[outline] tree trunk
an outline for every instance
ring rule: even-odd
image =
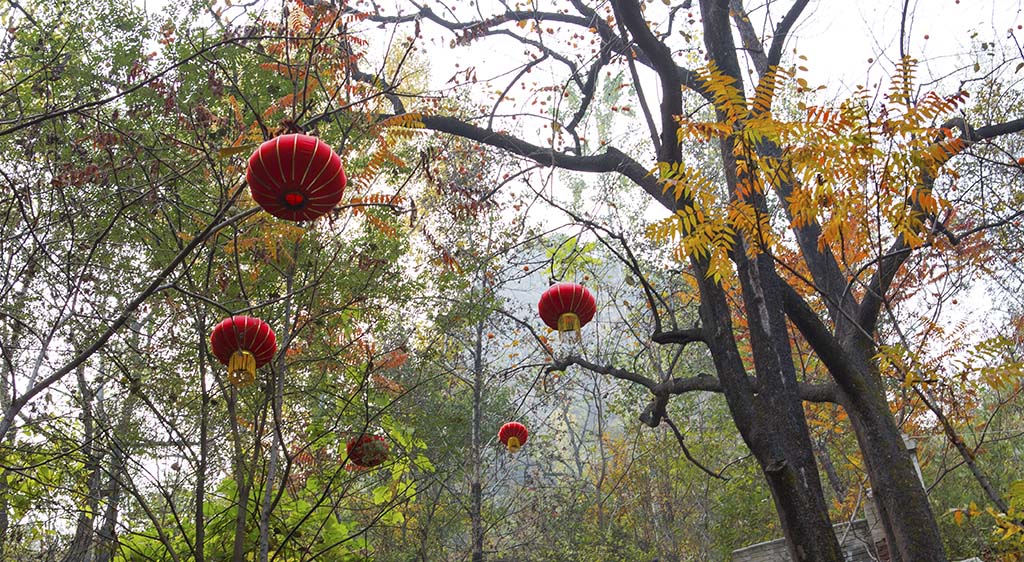
[[[751,402],[753,416],[747,416],[748,428],[740,430],[758,461],[769,485],[782,525],[791,557],[795,561],[840,561],[844,559],[830,520],[799,392],[779,278],[776,274],[773,258],[762,250],[751,259],[747,254],[748,246],[757,246],[757,242],[737,236],[736,246],[731,253],[740,283],[745,316],[748,321],[750,347],[759,390]],[[752,193],[741,196],[739,168],[733,151],[734,139],[724,138],[720,143],[725,177],[732,200],[742,199],[760,213],[768,215],[767,203],[762,194]],[[726,322],[728,310],[722,286],[705,281],[701,288],[702,299],[709,298],[723,309],[707,325]],[[746,377],[744,364],[740,361],[726,367],[731,372]],[[726,50],[725,69],[735,66],[735,52],[731,47]],[[729,335],[735,348],[735,338],[729,321]],[[697,274],[706,276],[707,268],[702,267]]]
[[[201,353],[200,362],[199,382],[201,388],[199,457],[196,472],[195,495],[196,499],[195,512],[195,549],[194,554],[195,562],[205,562],[205,518],[204,511],[205,497],[206,471],[208,455],[208,430],[210,395],[206,382],[207,368],[206,355]],[[201,346],[206,346],[205,314],[199,323],[198,338]]]
[[[85,459],[84,463],[87,474],[85,497],[85,509],[80,511],[77,519],[75,532],[68,551],[63,559],[66,562],[86,562],[89,558],[89,553],[94,531],[93,524],[93,518],[99,502],[101,470],[99,458],[94,454],[95,428],[93,413],[93,397],[85,378],[85,368],[83,364],[76,371],[82,409],[80,417],[83,425],[83,443],[81,452]]]
[[[891,559],[905,562],[940,562],[946,560],[940,534],[926,494],[884,397],[872,390],[856,396],[842,395],[843,404],[850,404],[847,410],[865,461],[874,496],[885,528]]]
[[[819,463],[824,471],[831,487],[837,498],[841,499],[844,498],[847,492],[847,486],[838,475],[824,439],[819,439],[815,444],[815,452],[818,459]]]
[[[229,391],[228,410],[233,436],[235,450],[233,468],[237,493],[237,509],[234,532],[232,562],[245,562],[246,523],[249,495],[251,482],[247,477],[244,450],[242,446],[235,404],[237,393],[233,387]],[[258,445],[259,439],[254,439],[254,455]]]
[[[483,385],[484,381],[482,349],[484,329],[484,323],[482,319],[477,324],[476,329],[473,362],[473,401],[470,455],[471,471],[471,503],[470,507],[472,554],[472,562],[482,562],[484,558],[483,548],[484,532],[482,517],[482,474],[481,466]]]
[[[266,484],[261,509],[259,527],[259,562],[267,562],[269,554],[269,540],[270,518],[273,507],[273,498],[281,445],[276,429],[271,440],[270,454],[266,476]],[[279,428],[284,392],[284,382],[287,372],[287,364],[285,359],[286,351],[290,342],[290,334],[285,332],[282,348],[279,352],[274,380],[272,400],[272,428]],[[286,292],[284,318],[286,327],[291,324],[292,306],[293,301],[292,297],[294,274],[294,265],[298,259],[299,244],[295,243],[292,265],[289,269],[286,276]]]
[[[847,411],[861,450],[885,533],[892,561],[905,562],[920,561],[941,562],[946,560],[941,538],[927,497],[891,412],[875,358],[874,328],[866,329],[865,325],[874,326],[874,321],[855,325],[842,317],[834,336],[807,303],[790,288],[785,294],[787,311],[828,369],[836,382],[838,400]]]
[[[713,330],[708,339],[717,371],[722,379],[728,405],[742,437],[758,461],[771,491],[791,557],[796,562],[843,562],[843,557],[829,518],[809,435],[797,391],[795,371],[789,351],[789,337],[780,304],[778,289],[772,282],[774,275],[760,275],[758,269],[763,263],[747,261],[742,248],[737,250],[736,257],[750,329],[751,344],[760,392],[754,395],[733,336],[729,309],[722,289],[702,275],[706,268],[698,267],[702,299],[701,316],[703,324]]]
[[[754,397],[737,345],[724,288],[707,278],[707,261],[692,259],[700,285],[702,323],[709,331],[709,344],[734,419],[741,434],[760,465],[771,490],[792,559],[797,562],[842,562],[843,557],[829,517],[799,394],[779,280],[772,257],[762,250],[750,259],[747,250],[760,244],[737,235],[730,257],[736,265],[749,332],[749,338],[759,392]],[[733,35],[728,1],[700,0],[705,45],[710,59],[727,75],[737,79],[734,85],[743,96],[743,80]],[[722,168],[731,201],[743,200],[764,216],[768,216],[766,198],[752,189],[740,189],[741,174],[734,151],[735,141],[731,136],[720,140]],[[673,116],[682,114],[680,101],[673,101],[672,106],[662,106],[664,127],[662,151],[671,158],[659,158],[670,163],[683,161],[677,135],[678,125]],[[675,68],[671,53],[664,47],[665,70],[658,71],[664,81]],[[728,116],[718,107],[718,122],[728,123]],[[630,28],[636,36],[639,25],[634,23]]]
[[[12,343],[21,341],[25,331],[25,324],[18,322],[4,323],[4,331],[0,333],[0,353],[2,357],[3,368],[0,383],[0,410],[7,412],[16,393],[14,387],[8,387],[16,378],[16,364],[20,350]],[[11,310],[24,310],[26,294],[38,272],[38,262],[35,250],[30,250],[26,262],[25,272],[21,279],[21,288],[13,294]],[[0,474],[0,558],[5,555],[9,526],[7,469],[1,469]],[[14,433],[3,437],[3,445],[10,448],[14,443]],[[8,325],[10,326],[10,334],[5,333]]]
[[[119,511],[124,471],[124,453],[116,439],[111,442],[111,458],[109,469],[107,504],[104,514],[103,523],[97,532],[98,538],[98,543],[95,550],[94,562],[110,562],[118,548],[116,529]],[[123,416],[118,433],[123,431],[128,416]]]

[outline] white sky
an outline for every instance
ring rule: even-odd
[[[878,63],[872,64],[867,60],[890,61],[898,59],[900,24],[902,7],[900,2],[873,0],[868,1],[826,2],[816,0],[808,8],[809,15],[795,30],[789,45],[808,57],[809,81],[820,84],[842,82],[852,85],[879,79]],[[909,3],[912,17],[907,20],[908,54],[923,62],[922,74],[940,76],[969,61],[960,56],[978,49],[980,42],[991,42],[1012,47],[1013,43],[1007,36],[1011,28],[1019,39],[1024,39],[1024,31],[1016,29],[1023,21],[1021,0],[913,0]]]

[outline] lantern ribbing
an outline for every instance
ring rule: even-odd
[[[267,212],[279,218],[294,221],[312,220],[332,210],[341,199],[347,180],[340,157],[325,143],[314,137],[302,134],[289,134],[276,137],[263,143],[249,159],[246,177],[253,199]]]
[[[508,422],[501,427],[498,433],[499,441],[512,453],[516,453],[527,441],[529,433],[526,427],[522,424],[518,422]]]

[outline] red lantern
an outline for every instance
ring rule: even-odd
[[[526,442],[528,438],[528,430],[523,424],[516,422],[508,422],[501,427],[498,434],[499,441],[506,446],[511,453],[517,452]]]
[[[276,336],[268,324],[262,320],[247,316],[234,316],[220,322],[213,330],[210,340],[213,353],[220,362],[228,366],[228,380],[237,387],[245,386],[254,382],[256,369],[270,361],[276,352]]]
[[[267,212],[281,219],[296,221],[312,220],[332,210],[341,199],[346,183],[346,178],[340,157],[325,143],[314,137],[302,134],[288,134],[276,137],[263,143],[249,159],[246,177],[253,199]]]
[[[357,468],[371,468],[379,465],[383,463],[388,459],[389,451],[386,440],[380,436],[363,434],[348,441],[346,450],[348,458]]]
[[[541,317],[547,326],[560,332],[575,331],[579,337],[580,329],[592,319],[596,312],[596,305],[594,297],[587,288],[575,283],[557,283],[548,288],[542,295],[538,304],[538,310]]]

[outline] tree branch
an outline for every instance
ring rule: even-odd
[[[866,333],[873,333],[886,295],[897,272],[910,256],[914,249],[909,246],[901,234],[893,243],[887,252],[880,258],[878,267],[867,285],[867,289],[857,314],[858,325]],[[1004,135],[1024,131],[1024,117],[1002,123],[994,124],[975,129],[963,118],[956,118],[944,123],[943,129],[959,128],[961,132],[960,138],[970,143],[974,143]],[[926,175],[923,182],[930,186],[935,179]],[[856,276],[850,283],[855,282]],[[917,203],[914,203],[916,211]]]
[[[24,120],[19,119],[0,121],[0,124],[12,124],[11,126],[0,131],[0,138],[26,128],[63,116],[102,106],[117,100],[140,89],[165,76],[176,69],[188,64],[197,59],[203,57],[208,53],[226,45],[248,41],[255,38],[251,37],[237,37],[220,41],[207,46],[169,65],[161,71],[142,79],[128,87],[107,97],[56,110],[34,115]]]
[[[792,27],[796,22],[809,2],[809,0],[797,0],[790,9],[776,28],[772,43],[769,49],[767,63],[768,67],[777,66],[780,62],[784,43]]]
[[[563,371],[574,364],[593,372],[632,382],[645,387],[656,397],[666,397],[700,391],[718,393],[724,393],[721,383],[717,377],[703,373],[696,376],[683,378],[674,378],[660,383],[640,374],[606,365],[598,365],[577,356],[569,356],[556,360],[546,368],[547,372]],[[801,400],[818,403],[836,403],[837,399],[834,385],[830,383],[813,384],[809,383],[799,383],[798,390]],[[757,380],[747,376],[750,385],[757,391]],[[663,409],[658,420],[664,415]]]
[[[721,475],[721,473],[715,473],[696,460],[691,454],[685,444],[683,436],[672,420],[667,416],[663,419],[673,432],[682,450],[684,455],[689,461],[711,477],[726,481],[729,479]]]
[[[763,76],[767,71],[769,67],[768,58],[766,54],[762,43],[756,32],[742,3],[742,0],[730,0],[730,8],[734,23],[738,30],[744,50],[750,56],[756,71],[759,76]]]
[[[421,118],[425,128],[458,136],[492,146],[529,159],[546,166],[553,166],[569,170],[597,173],[616,172],[628,178],[643,189],[668,209],[675,209],[675,201],[672,195],[663,192],[656,179],[641,165],[615,147],[606,147],[606,153],[588,156],[579,156],[530,143],[508,134],[482,128],[452,117],[435,115],[425,115]]]
[[[636,0],[619,0],[612,3],[616,14],[633,37],[634,41],[639,48],[651,61],[653,67],[659,77],[662,95],[661,108],[661,125],[659,161],[668,162],[679,162],[680,150],[677,135],[678,123],[675,117],[680,114],[682,106],[682,93],[678,66],[673,59],[671,50],[653,34],[646,22]]]
[[[706,337],[702,328],[694,328],[690,329],[655,332],[651,337],[653,342],[661,344],[677,344],[686,345],[697,342],[706,342]]]
[[[804,337],[840,386],[847,390],[849,395],[856,395],[857,391],[856,387],[861,386],[863,378],[852,369],[842,347],[822,321],[795,289],[783,280],[779,279],[779,285],[785,311],[787,316]]]
[[[611,366],[602,365],[598,365],[577,356],[568,356],[562,359],[554,361],[546,370],[548,373],[562,371],[566,370],[570,366],[577,365],[595,373],[608,375],[621,380],[625,380],[643,386],[654,393],[659,385],[654,380],[638,374]]]

